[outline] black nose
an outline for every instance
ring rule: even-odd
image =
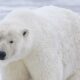
[[[6,53],[4,51],[0,51],[0,60],[4,60],[6,55]]]

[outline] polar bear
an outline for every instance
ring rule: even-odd
[[[13,11],[8,15],[6,17],[0,24],[0,65],[2,69],[2,80],[44,80],[69,80],[69,77],[75,73],[78,69],[80,69],[80,27],[80,16],[76,13],[70,10],[53,6],[45,6],[47,7],[38,8],[30,10],[28,9],[17,9]],[[79,80],[79,78],[77,79]]]

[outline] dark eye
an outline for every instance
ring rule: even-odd
[[[11,40],[11,41],[8,42],[11,44],[13,44],[15,42]]]
[[[23,36],[25,36],[27,32],[25,30],[23,33]]]

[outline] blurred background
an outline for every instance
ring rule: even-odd
[[[0,19],[4,18],[5,16],[6,14],[7,16],[7,12],[8,13],[13,9],[19,7],[25,7],[26,6],[31,8],[34,7],[39,7],[47,5],[53,5],[62,7],[71,9],[77,12],[80,12],[80,0],[0,0]]]

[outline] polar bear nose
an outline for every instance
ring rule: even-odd
[[[6,55],[6,53],[4,51],[0,51],[0,60],[4,60]]]

